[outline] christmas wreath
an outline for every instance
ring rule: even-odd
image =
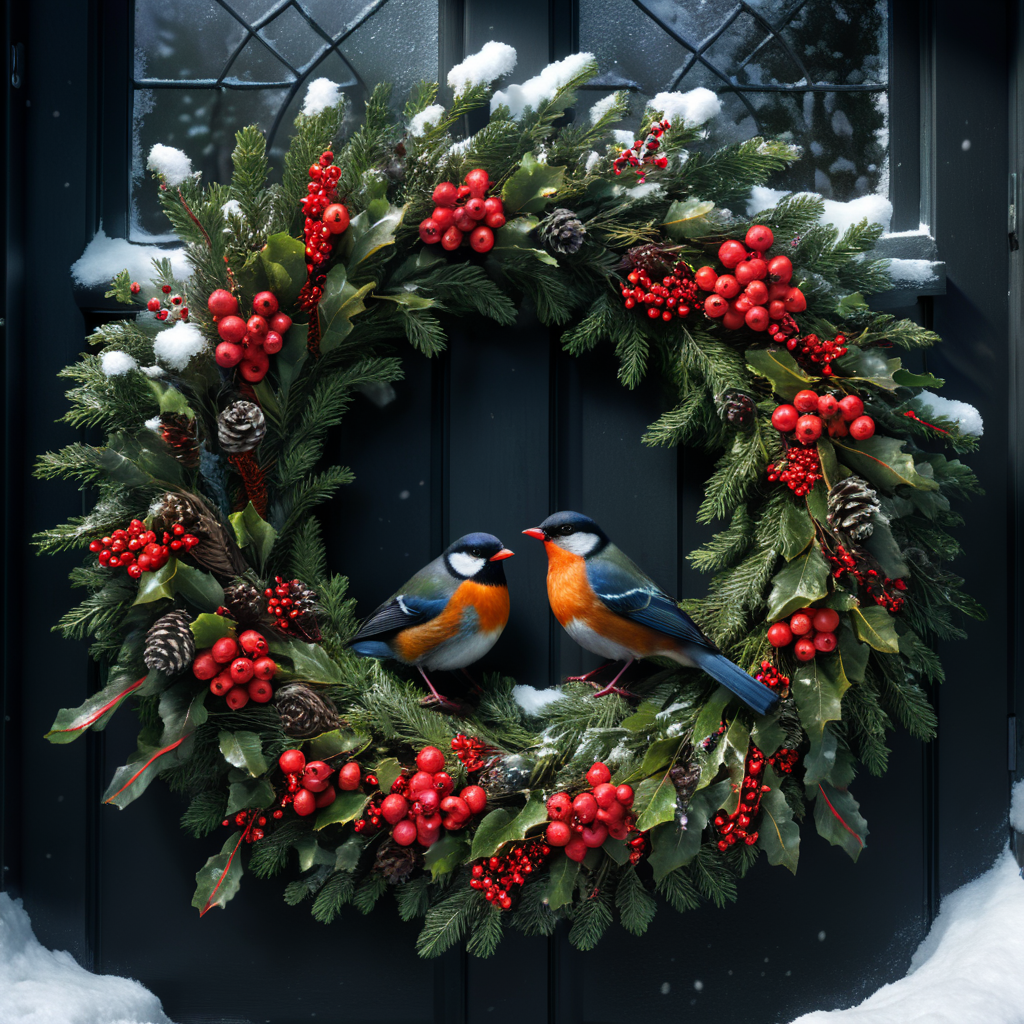
[[[88,594],[58,625],[68,638],[92,638],[104,685],[78,708],[60,710],[48,739],[61,744],[103,727],[123,704],[139,713],[140,737],[102,799],[123,808],[158,778],[189,799],[181,824],[196,837],[228,833],[196,877],[199,914],[236,896],[245,869],[261,878],[291,870],[285,900],[311,900],[313,917],[329,923],[349,902],[365,914],[389,891],[404,919],[425,918],[417,949],[430,957],[466,937],[471,953],[490,954],[508,921],[528,934],[547,934],[565,917],[575,946],[592,948],[615,914],[633,934],[648,927],[659,893],[678,910],[735,898],[736,883],[760,854],[795,871],[803,819],[856,860],[868,831],[850,787],[859,766],[883,774],[893,722],[926,739],[936,727],[925,686],[943,678],[932,641],[961,636],[961,617],[984,614],[944,565],[958,553],[951,500],[978,490],[973,473],[954,457],[977,443],[972,409],[933,395],[941,380],[906,368],[892,349],[922,350],[939,339],[925,327],[869,309],[862,295],[889,287],[885,261],[870,257],[882,227],[863,221],[837,231],[814,194],[789,194],[751,221],[741,213],[753,190],[799,156],[787,142],[755,139],[706,152],[703,125],[718,109],[709,91],[660,95],[635,143],[614,145],[611,126],[626,115],[626,93],[612,95],[575,120],[565,117],[579,87],[598,71],[589,54],[575,55],[500,93],[490,83],[515,64],[512,48],[493,43],[450,73],[454,102],[439,106],[433,83],[416,88],[396,120],[386,85],[373,89],[362,124],[341,141],[344,105],[337,87],[315,82],[274,185],[260,131],[238,131],[230,184],[201,183],[184,154],[158,145],[150,156],[164,210],[183,243],[188,275],[157,259],[151,284],[118,273],[108,295],[143,308],[89,336],[95,351],[61,372],[71,383],[66,424],[106,435],[40,457],[38,476],[76,479],[93,499],[86,514],[36,537],[41,552],[89,548],[71,580]],[[768,716],[755,715],[702,672],[673,665],[599,700],[585,681],[567,681],[528,703],[511,679],[493,675],[457,710],[428,702],[415,673],[352,651],[358,597],[326,569],[324,538],[314,510],[353,478],[346,467],[323,464],[324,441],[358,392],[398,378],[397,343],[432,357],[443,350],[451,317],[482,317],[510,325],[525,300],[574,355],[611,343],[627,388],[655,366],[676,398],[643,439],[647,445],[699,445],[719,454],[697,518],[723,527],[689,559],[711,577],[707,596],[682,604],[701,629],[781,700]],[[459,143],[449,134],[468,112],[490,103],[488,124]]]

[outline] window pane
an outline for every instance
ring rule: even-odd
[[[602,70],[599,89],[631,89],[631,120],[622,125],[635,132],[647,99],[659,92],[706,87],[719,94],[723,111],[710,125],[710,143],[719,145],[759,135],[784,135],[804,149],[804,156],[786,175],[787,187],[817,190],[827,197],[846,200],[871,192],[887,193],[888,83],[888,20],[885,0],[763,0],[759,3],[717,4],[707,0],[579,0],[581,49],[595,53]]]

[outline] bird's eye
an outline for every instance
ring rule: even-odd
[[[558,528],[558,534],[565,536],[572,534],[574,532],[574,528],[572,524],[564,524]]]
[[[470,549],[470,554],[475,557],[483,557],[482,549],[478,547],[473,547],[475,548]]]

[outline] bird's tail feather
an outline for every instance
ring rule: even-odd
[[[382,641],[368,640],[361,640],[350,644],[351,649],[360,655],[366,657],[386,659],[393,657],[393,653],[388,645]]]
[[[686,651],[686,655],[700,668],[730,690],[758,714],[764,715],[778,703],[779,697],[767,687],[753,678],[723,655],[691,644]]]

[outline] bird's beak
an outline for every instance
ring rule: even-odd
[[[508,548],[504,548],[488,559],[490,562],[503,560],[513,556],[514,552]]]
[[[546,539],[544,531],[539,528],[531,528],[522,531],[523,534],[534,538],[543,541]]]

